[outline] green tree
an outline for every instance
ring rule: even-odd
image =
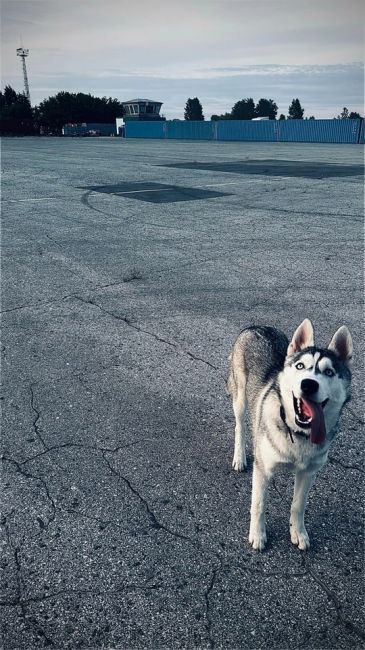
[[[201,121],[205,119],[203,113],[202,105],[197,97],[193,98],[188,98],[185,108],[184,113],[184,120],[190,120]]]
[[[351,111],[350,113],[348,108],[344,106],[341,113],[335,117],[333,118],[336,119],[361,119],[361,115],[357,112]]]
[[[11,86],[7,85],[2,93],[0,93],[0,98],[1,118],[15,118],[32,119],[32,112],[30,104],[25,94],[16,92]]]
[[[27,97],[24,93],[18,93],[8,84],[0,94],[0,130],[2,134],[16,134],[21,135],[30,134],[34,134],[34,129],[32,109]]]
[[[275,120],[277,115],[278,107],[276,103],[271,99],[261,98],[256,105],[255,110],[255,117],[269,117],[270,120]]]
[[[288,111],[288,119],[303,119],[304,110],[302,107],[298,98],[294,99],[293,99]]]
[[[18,95],[14,89],[9,85],[7,85],[6,87],[5,85],[3,96],[4,94],[4,101],[5,105],[10,106],[16,103],[17,101]]]
[[[341,114],[338,117],[338,119],[348,119],[349,117],[349,111],[347,107],[344,107],[342,110]]]
[[[255,104],[253,98],[247,98],[236,102],[232,109],[231,114],[231,119],[236,120],[251,120],[255,115]]]
[[[80,123],[84,122],[105,123],[111,123],[115,121],[115,118],[123,115],[123,105],[116,99],[109,98],[105,97],[101,98],[83,93],[71,93],[62,91],[50,97],[39,104],[35,110],[36,119],[41,126],[54,133],[61,133],[62,126],[68,123]]]
[[[279,119],[280,120],[285,120],[286,118],[284,114],[280,114]]]
[[[214,114],[210,117],[212,121],[227,120],[231,119],[231,115],[230,113],[227,113],[219,115]]]

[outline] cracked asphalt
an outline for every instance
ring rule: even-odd
[[[2,629],[4,649],[72,648],[133,650],[152,649],[355,649],[364,647],[363,532],[363,415],[361,385],[363,352],[362,243],[363,187],[360,173],[363,151],[361,146],[252,143],[229,143],[96,139],[4,139],[2,146],[2,377]],[[262,555],[251,551],[248,542],[252,454],[248,471],[240,475],[232,471],[234,417],[225,390],[228,353],[241,328],[256,322],[280,327],[289,335],[305,316],[313,320],[319,344],[326,344],[340,324],[348,324],[355,342],[353,399],[345,411],[336,443],[310,494],[306,519],[312,547],[305,555],[289,543],[289,514],[293,477],[279,472],[270,490],[268,513],[269,546]]]

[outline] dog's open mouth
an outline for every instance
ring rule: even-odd
[[[293,400],[295,415],[295,421],[298,426],[303,429],[310,429],[310,439],[312,443],[317,444],[324,442],[326,435],[326,431],[323,410],[329,399],[324,400],[321,404],[310,400],[297,397],[295,397],[293,393]]]

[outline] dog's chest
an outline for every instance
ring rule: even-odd
[[[303,470],[304,471],[317,469],[322,466],[326,459],[327,451],[322,445],[318,446],[313,444],[308,440],[295,434],[291,437],[273,423],[270,428],[265,428],[259,442],[260,450],[260,454],[266,466],[274,466],[280,464],[286,465],[291,469]]]

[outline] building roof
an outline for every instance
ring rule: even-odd
[[[149,99],[137,98],[136,99],[126,100],[128,101],[123,101],[122,104],[139,103],[147,103],[158,104],[162,105],[162,102],[157,101]]]

